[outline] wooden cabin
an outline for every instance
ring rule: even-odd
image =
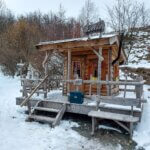
[[[45,42],[40,43],[36,46],[39,50],[47,53],[50,51],[56,50],[63,54],[65,58],[64,61],[64,80],[73,80],[77,79],[88,80],[101,80],[118,81],[119,79],[119,64],[124,62],[126,59],[125,53],[122,49],[120,54],[119,51],[119,38],[117,34],[114,34],[110,35],[103,35],[102,37],[96,36],[89,38],[88,37],[65,40],[64,40]],[[65,95],[71,91],[73,91],[77,90],[82,91],[85,95],[94,94],[98,93],[98,90],[100,90],[102,94],[102,95],[106,95],[107,89],[106,85],[103,85],[98,89],[97,85],[92,85],[84,83],[78,86],[78,90],[75,84],[70,82],[67,83],[64,83],[63,88],[63,94]],[[109,87],[109,95],[116,94],[119,90],[118,86],[113,86]],[[111,64],[114,62],[115,60],[115,64]]]
[[[123,50],[119,48],[120,43],[119,38],[117,34],[111,35],[104,35],[101,37],[89,37],[57,41],[45,42],[40,43],[36,46],[39,51],[47,53],[43,63],[45,70],[45,77],[33,88],[29,88],[27,84],[28,79],[22,79],[23,82],[22,97],[16,97],[16,104],[22,106],[27,105],[29,113],[27,120],[32,120],[51,123],[52,127],[58,125],[63,116],[65,112],[78,114],[82,115],[86,115],[92,118],[92,134],[94,134],[95,128],[97,124],[99,119],[107,119],[112,120],[129,133],[131,138],[133,133],[133,125],[141,120],[143,104],[147,101],[143,99],[143,88],[144,82],[141,77],[137,77],[136,80],[119,80],[119,64],[124,62],[126,60],[126,56]],[[72,91],[78,90],[83,92],[85,96],[83,103],[76,103],[69,101],[68,96],[63,96],[58,99],[54,98],[47,97],[47,90],[49,74],[47,72],[48,67],[47,63],[49,52],[54,50],[58,51],[64,55],[64,65],[63,94],[68,95]],[[31,98],[34,94],[39,93],[43,92],[44,96],[43,99],[37,97]],[[123,86],[125,88],[120,90],[121,94],[118,98],[117,94],[115,97],[113,94],[119,93],[119,86]],[[48,116],[47,113],[56,113],[55,117]],[[90,95],[96,94],[95,99]],[[43,87],[43,91],[41,91],[41,86]],[[87,100],[87,95],[89,96]],[[131,85],[133,88],[131,89]],[[131,94],[133,97],[131,98]],[[127,85],[129,88],[128,90]]]

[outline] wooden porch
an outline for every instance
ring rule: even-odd
[[[126,81],[99,81],[87,80],[83,80],[82,83],[95,84],[100,87],[106,84],[108,96],[96,95],[85,95],[84,102],[83,104],[70,103],[67,96],[63,96],[58,99],[47,97],[47,95],[41,99],[37,97],[35,98],[31,98],[34,94],[39,93],[39,88],[41,92],[41,85],[45,83],[48,77],[47,75],[28,95],[27,89],[24,85],[23,96],[16,98],[16,104],[19,105],[28,107],[29,115],[27,120],[34,120],[42,122],[48,122],[54,126],[58,125],[63,116],[65,112],[71,113],[75,113],[81,115],[86,115],[92,118],[92,133],[93,135],[97,124],[97,120],[101,119],[105,119],[112,120],[127,131],[132,138],[133,129],[133,125],[139,123],[141,120],[143,108],[144,104],[146,101],[143,97],[143,86],[144,82],[142,78],[138,78],[132,81],[124,80]],[[120,88],[120,94],[118,95],[109,96],[109,88],[113,85],[118,85],[119,87],[124,86],[124,88]],[[77,89],[80,85],[78,80],[64,80],[61,82],[71,82],[75,84]],[[54,117],[39,114],[42,112],[51,114],[55,113],[55,115],[51,115]],[[134,96],[128,98],[129,93]],[[90,92],[91,88],[89,88],[89,94]],[[127,122],[127,125],[123,124]]]

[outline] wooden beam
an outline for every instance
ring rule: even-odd
[[[112,81],[112,48],[110,48],[108,52],[108,80],[111,81]],[[111,85],[109,85],[108,88],[108,95],[111,95]]]
[[[52,127],[54,127],[60,123],[60,121],[62,118],[66,110],[66,104],[63,104],[62,108],[61,109],[57,115],[52,125],[54,126]]]
[[[101,63],[104,59],[102,56],[102,48],[99,48],[99,53],[97,54],[98,56],[98,79],[100,82],[101,78]],[[101,84],[97,85],[97,95],[100,95],[101,94],[100,89],[101,91],[101,85],[99,85]]]
[[[83,80],[83,83],[90,84],[100,84],[107,85],[111,84],[112,85],[132,85],[130,86],[142,85],[146,82],[144,81],[136,82],[132,82],[126,81],[128,82],[120,81],[111,81],[99,80],[101,81],[95,80]],[[61,82],[65,82],[74,83],[74,80],[64,80]]]
[[[89,47],[98,46],[98,47],[106,45],[110,45],[109,40],[110,39],[106,38],[104,39],[99,39],[91,40],[81,41],[83,40],[79,41],[66,42],[62,43],[55,43],[47,44],[39,46],[40,51],[52,50],[57,49],[55,50],[60,49],[71,49],[77,47]]]
[[[67,71],[68,75],[67,76],[68,80],[70,80],[71,74],[71,50],[68,50],[68,70],[67,68],[68,73]],[[68,91],[67,91],[69,94],[70,90],[70,83],[68,83]]]
[[[118,121],[114,120],[113,121],[115,122],[120,126],[126,130],[126,131],[130,133],[130,129],[122,123]]]

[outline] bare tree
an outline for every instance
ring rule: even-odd
[[[146,9],[144,2],[141,6],[141,23],[140,23],[142,27],[145,27],[149,25],[150,19],[150,9]]]
[[[148,17],[147,18],[147,13],[148,13],[144,6],[144,3],[138,3],[137,1],[133,0],[134,1],[126,0],[116,0],[114,5],[111,7],[107,6],[108,13],[109,19],[109,24],[112,29],[120,34],[120,36],[122,32],[122,42],[120,43],[126,43],[127,47],[126,46],[127,52],[127,58],[129,58],[130,55],[132,51],[135,40],[135,36],[138,34],[138,30],[137,28],[144,24]],[[128,60],[127,59],[127,64],[128,62]]]
[[[86,0],[85,5],[83,6],[79,15],[79,19],[81,23],[82,27],[83,27],[90,24],[94,22],[97,22],[99,20],[98,7],[97,8],[94,2],[91,1],[93,0]]]

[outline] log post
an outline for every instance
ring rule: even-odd
[[[106,86],[107,92],[107,96],[111,95],[110,94],[110,85],[112,84],[107,84]],[[109,78],[107,74],[106,77],[106,82],[109,82]]]
[[[27,89],[26,88],[27,82],[28,81],[24,80],[23,90],[23,94],[25,97],[26,99],[28,96]],[[27,103],[27,105],[28,113],[31,114],[31,105],[29,100]]]
[[[108,80],[111,81],[112,81],[112,49],[110,48],[108,52],[108,60],[109,58],[108,63]],[[110,97],[111,93],[111,84],[108,86],[109,90],[108,88],[109,92],[108,94]]]
[[[96,50],[93,50],[93,52],[97,55],[98,59],[98,81],[99,83],[97,85],[97,94],[100,98],[101,92],[101,63],[104,59],[102,56],[102,49],[100,46],[99,51],[98,53]],[[96,108],[98,110],[100,102],[99,98],[97,101]]]
[[[67,72],[68,70],[67,74],[68,72],[67,76],[68,80],[70,80],[71,74],[71,50],[68,50],[68,67]],[[70,83],[68,83],[68,86],[67,93],[71,92],[70,91]]]
[[[89,94],[91,97],[92,93],[92,84],[90,82],[89,87]],[[92,77],[92,76],[91,74],[90,77],[90,81]]]
[[[126,97],[127,85],[125,85],[124,92],[124,99]],[[127,70],[125,70],[125,82],[127,82]]]
[[[95,127],[96,119],[95,117],[92,117],[92,130],[91,135],[94,135],[95,131]]]
[[[138,108],[141,108],[141,99],[143,92],[143,84],[138,84],[140,85],[136,85],[135,89],[136,93],[136,99],[138,99],[140,101],[139,104]],[[142,80],[143,82],[143,77],[139,76],[141,77],[137,77],[136,80],[136,81],[140,83]]]
[[[99,55],[100,55],[98,58],[98,80],[101,81],[101,64],[102,60],[100,58],[101,55],[102,57],[102,48],[99,48]],[[97,95],[101,95],[101,84],[98,84],[97,87]]]
[[[47,50],[46,52],[45,59],[44,69],[45,73],[45,78],[48,74],[48,59],[49,55]],[[49,83],[45,81],[44,85],[44,89],[45,93],[44,94],[44,98],[47,98],[47,83]]]

